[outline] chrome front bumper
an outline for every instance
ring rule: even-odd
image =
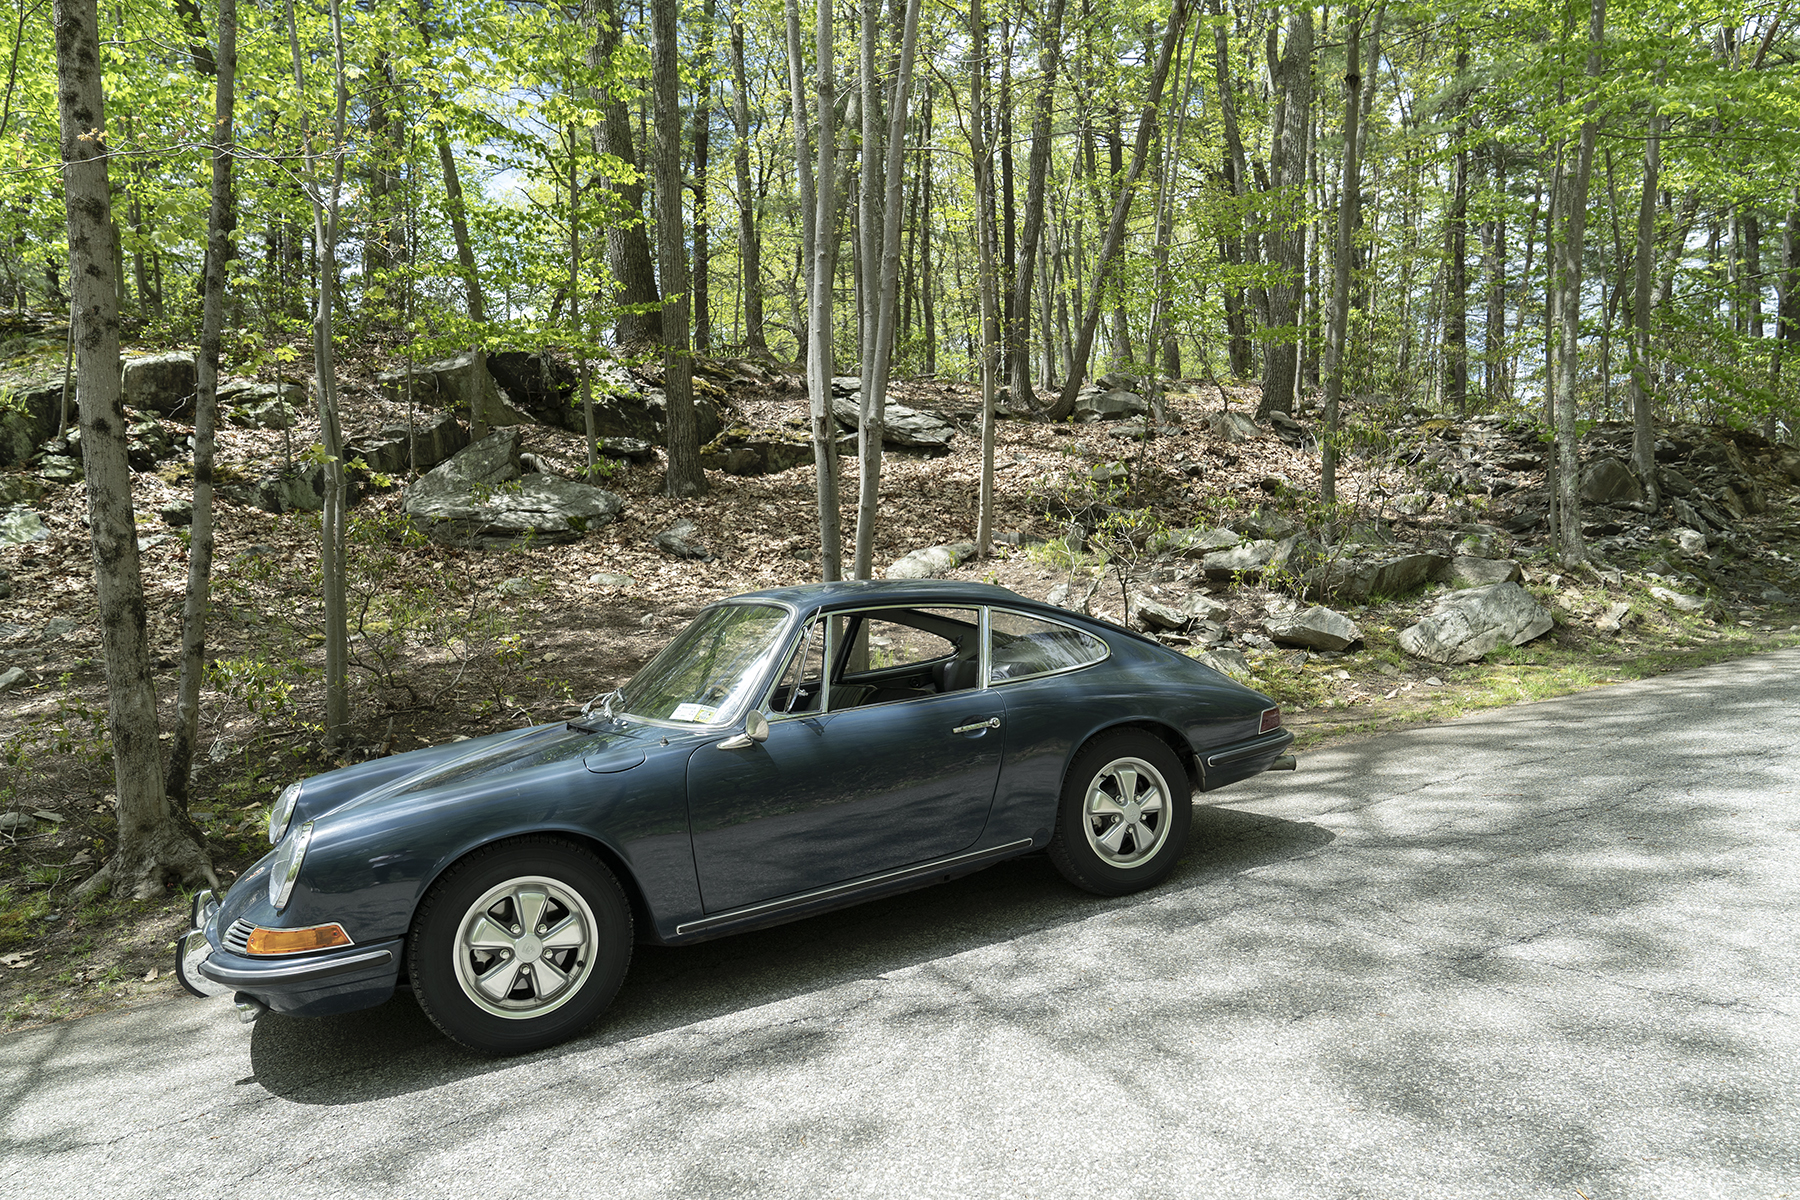
[[[207,934],[207,926],[216,919],[220,901],[210,889],[202,889],[194,895],[190,916],[190,929],[176,941],[175,968],[177,977],[182,986],[193,995],[204,998],[222,994],[233,990],[231,986],[207,977],[200,970],[211,956],[214,948]]]

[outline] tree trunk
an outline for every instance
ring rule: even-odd
[[[795,143],[795,165],[800,214],[801,236],[799,273],[805,280],[805,295],[797,317],[798,357],[803,361],[809,361],[811,341],[809,332],[812,305],[811,282],[814,262],[817,207],[812,161],[813,147],[808,138],[804,49],[799,22],[797,0],[785,0],[785,21],[787,38],[791,113]],[[828,126],[829,114],[821,114],[821,135]]]
[[[742,20],[742,0],[738,1],[731,28],[734,105],[733,112],[737,135],[733,158],[739,208],[738,244],[741,268],[741,292],[743,299],[744,327],[743,342],[753,352],[766,352],[763,282],[761,276],[761,247],[756,208],[752,198],[749,159],[750,122],[748,110],[744,31]]]
[[[205,670],[205,635],[210,602],[210,577],[215,542],[213,524],[213,477],[217,385],[223,323],[226,265],[233,253],[231,230],[236,226],[232,192],[237,16],[236,0],[220,0],[217,55],[208,50],[204,60],[216,75],[208,238],[202,278],[203,308],[195,410],[193,476],[194,486],[176,721],[169,749],[165,784],[170,801],[178,808],[186,809],[199,714],[199,693]]]
[[[1033,396],[1030,359],[1027,347],[1032,300],[1033,272],[1043,232],[1046,182],[1053,138],[1052,107],[1059,64],[1065,0],[1051,0],[1051,8],[1038,30],[1040,85],[1034,102],[1024,222],[1018,246],[1018,263],[1013,283],[1006,341],[1010,358],[1009,391],[1015,405],[1030,405]]]
[[[1505,214],[1506,177],[1505,149],[1495,143],[1490,150],[1494,192],[1497,197],[1493,216],[1483,224],[1483,271],[1487,284],[1485,326],[1483,388],[1485,406],[1491,411],[1510,397],[1504,373],[1505,351],[1505,312],[1507,233]]]
[[[705,354],[711,349],[712,327],[710,311],[710,229],[708,204],[709,166],[714,54],[713,35],[716,19],[716,0],[705,0],[703,21],[698,36],[698,78],[694,117],[692,190],[694,201],[692,226],[693,254],[692,304],[693,346],[696,353]]]
[[[651,0],[650,9],[652,28],[651,60],[656,129],[655,148],[655,181],[658,216],[658,262],[663,300],[662,329],[665,392],[667,408],[667,469],[664,492],[673,498],[702,495],[708,488],[701,464],[692,386],[692,356],[689,344],[689,276],[684,226],[680,107],[680,57],[677,36],[678,0]]]
[[[814,446],[821,549],[821,580],[832,583],[842,577],[841,519],[838,488],[838,456],[835,421],[830,406],[834,359],[833,334],[833,279],[835,268],[837,214],[834,105],[835,99],[832,5],[817,4],[815,42],[818,102],[816,208],[810,241],[808,345],[807,350],[811,427]],[[798,71],[795,0],[788,0],[791,58]]]
[[[1468,283],[1467,260],[1468,164],[1466,109],[1467,87],[1464,81],[1469,59],[1466,33],[1458,29],[1455,62],[1456,79],[1453,101],[1456,111],[1452,198],[1447,230],[1450,283],[1446,300],[1446,369],[1444,403],[1463,415],[1467,410],[1468,364],[1467,341],[1467,301]]]
[[[986,137],[987,104],[986,93],[988,66],[986,33],[981,0],[970,0],[970,37],[975,46],[974,65],[970,81],[970,119],[968,128],[976,191],[977,245],[980,351],[979,355],[982,396],[982,465],[978,488],[976,553],[985,558],[991,551],[993,492],[993,466],[998,328],[998,285],[994,252],[992,194],[993,153]],[[1023,403],[1026,392],[1013,393]]]
[[[200,838],[169,808],[159,757],[158,724],[136,538],[119,371],[119,327],[98,22],[94,0],[57,0],[53,14],[71,291],[78,314],[77,375],[89,524],[108,688],[107,723],[115,771],[118,841],[113,858],[80,889],[84,895],[109,886],[115,895],[148,899],[162,894],[169,875],[185,883],[218,882]]]
[[[1094,280],[1069,372],[1057,401],[1048,414],[1050,420],[1062,420],[1073,411],[1075,397],[1086,374],[1106,279],[1111,265],[1119,250],[1135,192],[1135,185],[1144,165],[1175,46],[1185,28],[1189,12],[1186,0],[1174,0],[1154,67],[1144,107],[1140,117],[1131,165],[1121,183],[1105,239],[1094,272]]]
[[[628,176],[607,181],[616,205],[614,219],[608,224],[607,247],[608,266],[617,287],[611,299],[614,305],[636,307],[639,311],[622,311],[615,322],[615,338],[622,346],[645,345],[663,341],[663,314],[656,306],[660,300],[644,216],[644,189],[632,132],[630,108],[623,97],[611,92],[602,101],[603,121],[594,129],[595,151],[614,155],[631,168]],[[588,54],[588,65],[594,68],[612,60],[622,39],[623,19],[617,0],[590,0],[589,14],[596,28],[596,40]]]
[[[1272,278],[1267,287],[1270,326],[1264,346],[1263,392],[1256,416],[1265,418],[1272,412],[1292,413],[1297,385],[1298,346],[1295,328],[1304,271],[1305,219],[1298,210],[1303,208],[1305,176],[1305,137],[1310,119],[1313,34],[1311,9],[1301,5],[1290,16],[1282,57],[1269,65],[1278,95],[1271,139],[1273,150],[1271,166],[1275,228],[1268,242]]]
[[[1359,128],[1361,108],[1360,41],[1363,21],[1359,4],[1351,0],[1347,16],[1346,73],[1344,77],[1344,145],[1333,261],[1332,300],[1329,316],[1323,402],[1324,435],[1322,445],[1321,498],[1327,506],[1336,503],[1335,483],[1339,456],[1338,438],[1339,410],[1347,361],[1346,340],[1350,302],[1351,261],[1360,200]]]
[[[1586,560],[1581,528],[1579,500],[1579,467],[1576,392],[1579,376],[1579,353],[1581,273],[1589,179],[1597,133],[1598,86],[1603,63],[1605,0],[1590,0],[1588,69],[1590,98],[1586,103],[1573,172],[1569,178],[1564,215],[1564,236],[1558,248],[1559,272],[1559,353],[1555,399],[1557,447],[1557,537],[1560,561],[1570,568]]]
[[[333,46],[335,108],[329,153],[333,168],[328,193],[320,181],[318,167],[322,156],[317,152],[301,100],[299,123],[303,149],[303,183],[313,211],[317,294],[312,333],[316,399],[324,459],[325,492],[321,526],[321,566],[324,631],[325,744],[335,747],[345,742],[349,727],[347,605],[345,574],[347,487],[338,407],[333,329],[339,206],[345,159],[343,148],[348,101],[340,10],[337,0],[329,0]],[[306,97],[303,59],[291,0],[286,0],[289,46],[298,97]]]
[[[1637,217],[1631,339],[1628,343],[1631,375],[1631,405],[1633,420],[1633,464],[1644,491],[1648,510],[1655,513],[1660,507],[1660,490],[1655,460],[1655,433],[1653,403],[1649,374],[1650,337],[1652,322],[1652,285],[1655,251],[1655,207],[1660,175],[1660,139],[1663,116],[1658,105],[1650,113],[1644,153],[1644,180]]]
[[[925,156],[921,165],[920,259],[921,293],[920,305],[925,347],[925,368],[927,375],[935,376],[937,371],[937,329],[935,315],[935,280],[931,255],[933,224],[931,196],[932,188],[932,174],[930,158]],[[921,107],[922,138],[927,146],[932,142],[932,88],[928,76]]]
[[[905,140],[920,0],[907,0],[898,60],[893,73],[894,83],[888,106],[889,111],[884,172],[886,191],[878,259],[869,264],[869,275],[880,280],[874,300],[875,314],[869,390],[862,396],[859,451],[861,473],[855,559],[855,578],[871,578],[874,530],[879,515],[880,435],[884,422],[886,390],[895,331],[900,252]],[[870,444],[871,426],[874,432],[874,445]]]

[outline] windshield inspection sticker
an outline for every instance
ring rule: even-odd
[[[671,720],[708,724],[716,719],[716,709],[693,703],[684,703],[676,706],[671,714]]]

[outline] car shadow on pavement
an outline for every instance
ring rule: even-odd
[[[587,1035],[523,1059],[530,1061],[585,1054],[631,1040],[1005,942],[1108,912],[1123,913],[1176,894],[1222,888],[1230,879],[1257,867],[1311,855],[1334,837],[1317,825],[1197,804],[1188,853],[1169,880],[1158,888],[1122,899],[1092,896],[1068,886],[1041,854],[1014,860],[947,883],[780,926],[684,947],[638,946],[620,995]],[[404,990],[382,1007],[333,1017],[305,1019],[266,1014],[257,1023],[250,1048],[255,1081],[271,1093],[297,1103],[337,1106],[419,1091],[507,1068],[522,1060],[493,1058],[465,1050],[441,1035]]]

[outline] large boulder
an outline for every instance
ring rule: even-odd
[[[1505,582],[1451,592],[1437,599],[1420,621],[1399,633],[1400,647],[1415,657],[1442,664],[1475,662],[1504,642],[1518,647],[1552,629],[1552,616],[1517,583]]]
[[[1519,582],[1522,578],[1522,569],[1517,561],[1510,559],[1497,559],[1460,555],[1452,560],[1440,579],[1458,590],[1504,582]]]
[[[171,352],[125,360],[122,364],[123,401],[126,407],[172,416],[186,410],[187,419],[192,419],[191,409],[197,387],[197,365],[194,353]]]
[[[1351,619],[1328,608],[1316,605],[1300,611],[1270,616],[1263,624],[1272,640],[1279,644],[1303,647],[1325,651],[1341,651],[1362,639],[1361,630]]]
[[[1398,597],[1413,591],[1427,582],[1440,578],[1449,565],[1449,559],[1444,555],[1426,552],[1396,555],[1353,555],[1326,561],[1307,572],[1303,581],[1308,594],[1332,597],[1342,603],[1365,603],[1372,597]]]
[[[515,351],[491,352],[487,358],[488,369],[495,382],[505,393],[512,407],[527,414],[539,423],[578,432],[585,429],[578,391],[578,374],[574,367],[545,352]],[[590,369],[590,386],[594,374]]]
[[[1250,577],[1283,567],[1296,542],[1296,538],[1280,542],[1268,539],[1258,539],[1230,548],[1206,553],[1202,560],[1202,568],[1207,577],[1214,580],[1228,580],[1238,576]]]
[[[1168,552],[1189,558],[1203,559],[1211,553],[1236,547],[1244,539],[1231,529],[1219,528],[1208,529],[1184,528],[1170,531],[1165,544]]]
[[[1082,422],[1117,421],[1129,417],[1148,413],[1149,405],[1143,396],[1134,391],[1122,389],[1108,390],[1084,390],[1076,397],[1073,414],[1076,421]]]
[[[1582,499],[1593,503],[1640,502],[1643,498],[1643,491],[1639,481],[1630,468],[1620,459],[1608,457],[1599,459],[1589,465],[1583,474],[1579,494]]]
[[[892,402],[884,406],[883,446],[932,451],[945,450],[956,433],[955,427],[941,417]],[[861,413],[856,394],[839,396],[834,389],[832,415],[843,428],[854,431],[860,428]]]
[[[1264,435],[1264,431],[1251,416],[1242,412],[1228,411],[1213,415],[1207,422],[1208,428],[1213,435],[1229,442],[1242,442],[1256,439]]]
[[[56,381],[30,385],[13,392],[11,402],[0,410],[0,467],[27,462],[42,444],[54,437],[58,426],[63,383]],[[74,419],[74,386],[70,381],[71,423]]]
[[[923,579],[942,574],[974,556],[976,548],[971,541],[928,547],[913,551],[890,565],[885,574],[888,579]]]
[[[520,435],[517,429],[504,429],[472,444],[415,482],[408,490],[404,507],[416,526],[434,540],[448,544],[496,547],[573,541],[615,519],[624,506],[620,497],[599,488],[545,473],[522,474],[520,467]]]
[[[740,425],[727,430],[701,448],[700,459],[702,467],[740,476],[750,476],[779,472],[815,461],[812,440],[802,432],[783,430],[752,430]]]
[[[385,426],[376,434],[351,440],[346,447],[347,457],[352,460],[361,459],[371,471],[386,475],[398,475],[414,468],[424,472],[432,469],[469,444],[469,434],[454,414],[432,412],[411,425],[397,424]]]

